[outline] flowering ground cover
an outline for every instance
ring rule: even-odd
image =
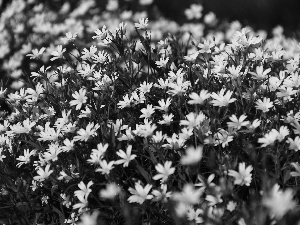
[[[44,4],[18,0],[11,3],[1,15],[1,42],[3,66],[1,70],[13,75],[14,80],[10,87],[2,82],[0,97],[2,102],[0,132],[0,210],[0,223],[5,224],[187,224],[299,224],[299,178],[300,174],[299,153],[300,148],[299,41],[284,36],[282,28],[277,27],[269,39],[264,31],[254,31],[248,27],[243,28],[239,22],[225,24],[218,20],[213,13],[202,15],[202,5],[194,4],[184,11],[189,22],[181,25],[164,19],[149,20],[147,8],[152,1],[141,0],[138,11],[119,10],[118,1],[112,0],[100,14],[93,1],[82,1],[78,7],[72,8],[67,2],[58,14],[49,11]],[[22,12],[30,6],[35,6],[26,14]],[[23,34],[27,28],[33,33]],[[11,39],[15,45],[7,45]],[[32,20],[25,22],[26,15]]]

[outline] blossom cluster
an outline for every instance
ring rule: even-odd
[[[0,90],[0,98],[10,107],[11,113],[1,113],[0,136],[0,163],[2,196],[11,196],[9,201],[17,209],[21,205],[24,218],[29,221],[31,215],[39,213],[46,215],[55,212],[63,224],[97,224],[97,220],[110,224],[140,224],[144,223],[179,224],[254,224],[259,221],[263,224],[269,222],[283,224],[299,211],[297,189],[300,173],[298,153],[300,149],[299,42],[285,37],[279,27],[273,31],[274,37],[267,39],[263,32],[256,32],[235,22],[225,30],[213,30],[204,35],[201,24],[174,25],[173,34],[164,35],[162,27],[155,27],[158,23],[149,21],[146,13],[132,14],[126,11],[111,24],[107,13],[86,22],[74,19],[72,29],[61,24],[56,27],[41,19],[42,10],[36,5],[37,17],[31,20],[37,34],[50,27],[66,33],[64,43],[57,42],[25,53],[28,59],[37,62],[38,67],[31,70],[27,77],[28,82],[18,90],[9,92],[4,86]],[[199,19],[202,15],[202,6],[194,4],[184,12],[188,19]],[[70,14],[73,19],[83,14],[94,5],[88,0]],[[84,28],[92,34],[85,47],[81,38]],[[117,0],[109,0],[107,11],[115,11]],[[203,22],[214,25],[218,22],[210,15]],[[141,4],[148,5],[150,1],[142,0]],[[98,23],[103,18],[107,19]]]

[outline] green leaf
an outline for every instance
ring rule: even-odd
[[[64,224],[65,218],[64,214],[58,209],[54,206],[52,206],[54,211],[57,212],[58,216],[59,214],[59,218],[60,224]]]
[[[137,165],[137,168],[143,177],[144,177],[147,182],[147,183],[151,183],[151,177],[147,171],[143,169],[140,165]]]

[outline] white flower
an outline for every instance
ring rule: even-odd
[[[175,211],[177,216],[180,218],[184,217],[184,215],[185,217],[187,213],[191,206],[188,204],[182,202],[178,202],[175,207]]]
[[[88,163],[96,165],[100,165],[100,163],[102,159],[103,156],[99,154],[95,153],[97,152],[92,152],[90,156],[90,159],[87,160]]]
[[[37,180],[41,182],[48,178],[49,177],[52,172],[53,174],[53,170],[50,170],[50,164],[49,164],[45,167],[44,171],[41,167],[39,167],[37,172],[38,174],[38,176],[36,176],[35,175],[34,180]]]
[[[121,158],[123,159],[121,159],[116,161],[115,164],[123,164],[123,167],[128,167],[129,162],[137,157],[138,156],[134,154],[132,155],[131,156],[132,146],[133,145],[129,145],[127,148],[126,153],[122,150],[119,150],[116,154]]]
[[[226,130],[222,129],[218,129],[220,130],[214,135],[215,140],[214,145],[216,146],[221,144],[223,148],[226,146],[228,146],[229,142],[233,141],[233,136],[229,134]]]
[[[154,131],[157,127],[154,123],[154,125],[151,125],[151,121],[148,121],[146,118],[144,121],[145,124],[140,125],[136,124],[136,130],[133,131],[134,133],[135,134],[142,137],[147,137],[152,136],[152,135]]]
[[[89,107],[87,105],[86,108],[80,111],[80,115],[77,117],[82,118],[89,118],[90,117],[92,112],[91,111]]]
[[[285,126],[281,126],[278,132],[277,139],[279,142],[283,141],[284,138],[289,135],[289,131],[287,127]]]
[[[62,117],[57,119],[54,125],[54,127],[58,127],[56,128],[61,129],[65,124],[69,122],[69,117],[71,113],[71,111],[70,109],[67,113],[66,110],[63,110],[62,113]]]
[[[105,25],[104,25],[101,30],[98,29],[94,31],[96,34],[97,35],[92,37],[94,40],[95,38],[98,39],[102,40],[106,38],[108,31]]]
[[[173,119],[174,115],[172,113],[168,115],[166,114],[163,115],[163,120],[158,121],[159,124],[164,125],[162,124],[169,125],[173,122]]]
[[[55,60],[63,57],[63,53],[67,50],[61,46],[63,45],[58,45],[57,48],[57,50],[52,52],[51,54],[53,57],[49,60],[53,61]]]
[[[197,93],[193,92],[188,96],[193,100],[189,100],[188,103],[189,104],[198,104],[202,105],[206,99],[207,99],[211,96],[210,95],[207,90],[201,90],[199,96]]]
[[[204,20],[205,23],[211,26],[214,26],[217,22],[216,14],[212,12],[209,12],[209,13],[205,15]]]
[[[91,182],[90,180],[86,186],[82,180],[78,185],[78,186],[80,189],[81,190],[76,190],[74,193],[74,194],[78,199],[81,195],[82,196],[86,198],[88,197],[88,195],[93,191],[90,188],[93,184],[92,180]]]
[[[59,137],[60,131],[58,128],[56,132],[55,129],[50,127],[50,122],[46,122],[44,130],[41,131],[39,135],[41,137],[36,140],[43,141],[57,141],[58,137]]]
[[[298,119],[293,119],[295,120],[291,122],[291,125],[296,129],[293,129],[294,134],[300,134],[300,125],[298,121]]]
[[[21,123],[23,124],[22,126],[20,122],[14,125],[11,125],[10,127],[11,131],[7,133],[11,134],[10,133],[18,134],[25,133],[29,133],[31,130],[34,125],[35,127],[36,122],[30,122],[30,119],[28,118]]]
[[[293,199],[293,193],[292,189],[288,189],[284,191],[279,189],[280,188],[278,184],[275,184],[271,190],[270,193],[265,196],[262,201],[263,205],[267,207],[270,211],[271,216],[273,216],[278,220],[280,220],[288,211],[293,209],[296,207],[296,203]]]
[[[186,9],[184,12],[188,20],[196,19],[200,19],[202,16],[202,12],[203,8],[202,5],[198,4],[193,4],[189,7],[191,8]]]
[[[62,193],[61,195],[60,193],[60,196],[63,200],[62,204],[68,208],[70,208],[71,204],[72,204],[70,200],[70,196],[66,196],[68,195]]]
[[[258,109],[263,111],[264,113],[270,111],[268,110],[274,106],[272,101],[270,101],[270,98],[268,98],[264,97],[263,101],[260,99],[259,98],[256,102],[256,106],[254,106]]]
[[[173,194],[173,199],[176,201],[189,205],[197,204],[200,202],[200,198],[203,193],[204,192],[199,189],[195,189],[193,184],[185,184],[183,188],[182,192],[177,192]]]
[[[75,204],[74,206],[73,204],[73,209],[78,209],[78,212],[81,213],[82,213],[87,206],[88,204],[87,196],[83,195],[78,195],[77,197],[80,202]]]
[[[153,0],[139,0],[139,4],[141,5],[145,5],[143,6],[148,5],[149,5],[153,3]]]
[[[244,162],[240,163],[239,164],[239,172],[237,172],[233,170],[228,170],[228,175],[233,177],[235,178],[234,183],[235,184],[242,186],[244,185],[249,186],[252,180],[252,176],[251,172],[253,169],[253,167],[251,165],[246,168],[246,166]]]
[[[231,96],[233,93],[233,92],[229,90],[228,90],[225,95],[225,89],[223,89],[223,87],[219,93],[220,94],[212,93],[211,96],[214,100],[211,101],[211,104],[215,105],[213,106],[223,107],[228,106],[230,102],[231,103],[237,100],[235,98],[231,98]]]
[[[243,126],[245,126],[249,124],[249,121],[243,121],[248,117],[245,115],[241,115],[239,119],[234,115],[233,115],[230,117],[228,118],[233,122],[227,122],[228,127],[231,127],[238,130]]]
[[[186,116],[187,120],[180,120],[179,126],[180,125],[187,126],[188,129],[200,128],[199,127],[201,124],[206,118],[206,116],[201,112],[198,113],[200,114],[197,114],[193,112],[192,112],[187,115]]]
[[[213,41],[208,40],[204,40],[204,42],[199,44],[198,43],[198,48],[200,48],[199,53],[210,53],[212,52],[211,49],[212,48],[216,45],[215,44]]]
[[[230,212],[234,211],[237,205],[237,203],[232,201],[229,201],[226,207],[226,209],[230,211]]]
[[[26,56],[30,57],[30,59],[36,59],[40,57],[41,57],[41,56],[46,49],[47,48],[43,47],[39,50],[38,49],[34,49],[32,50],[32,54],[27,54]]]
[[[72,124],[72,123],[65,124],[62,128],[61,131],[64,133],[74,133],[76,131],[77,127],[76,121],[75,123]]]
[[[147,83],[145,80],[142,84],[141,83],[139,88],[138,88],[140,92],[145,93],[149,93],[153,85],[153,83]]]
[[[133,102],[133,98],[131,95],[130,99],[127,93],[124,97],[123,95],[123,101],[119,101],[117,105],[118,105],[118,108],[122,109],[128,107],[130,107]]]
[[[70,106],[72,106],[76,105],[76,110],[79,110],[82,106],[82,104],[85,104],[87,100],[86,94],[86,90],[82,88],[78,91],[80,92],[75,91],[74,95],[73,93],[72,95],[75,100],[70,101]]]
[[[93,64],[91,65],[87,64],[83,63],[85,64],[82,64],[82,69],[80,70],[78,70],[78,74],[79,74],[84,78],[88,78],[88,80],[91,76],[92,77],[94,70],[95,72],[95,66],[97,65]]]
[[[4,120],[2,125],[1,123],[0,126],[0,133],[3,132],[7,131],[10,126],[9,121],[8,120]]]
[[[153,178],[155,180],[159,180],[160,178],[162,183],[166,181],[170,175],[174,173],[175,172],[175,168],[170,166],[172,165],[172,163],[171,161],[166,161],[164,165],[160,164],[157,164],[155,167],[156,171],[160,174],[155,175]]]
[[[29,104],[30,102],[31,104],[36,102],[42,95],[42,94],[44,91],[43,85],[41,83],[37,83],[36,88],[35,86],[35,90],[31,88],[27,88],[26,90],[27,96],[25,98]]]
[[[108,0],[106,7],[106,10],[109,11],[114,11],[118,9],[119,8],[119,4],[118,0]]]
[[[77,37],[77,33],[73,33],[73,35],[71,32],[67,32],[66,35],[66,37],[62,38],[62,39],[64,43],[65,44],[69,42],[73,42],[76,38]]]
[[[140,18],[139,21],[139,23],[136,23],[134,24],[137,29],[141,30],[145,30],[147,28],[148,24],[148,18]]]
[[[58,143],[54,144],[52,142],[49,146],[48,151],[43,154],[43,158],[47,161],[51,161],[50,160],[54,161],[58,160],[58,155],[62,152],[61,148]]]
[[[156,106],[153,108],[166,112],[168,112],[168,109],[171,104],[171,99],[169,98],[165,99],[167,100],[162,99],[158,101],[159,105],[160,106]]]
[[[130,127],[125,130],[125,134],[120,134],[120,137],[118,138],[116,138],[120,141],[124,141],[135,140],[135,138],[131,129],[131,127]]]
[[[169,83],[168,86],[171,89],[167,91],[167,93],[173,96],[178,95],[180,96],[186,93],[186,92],[191,85],[190,81],[184,81],[183,74],[182,76],[178,76],[176,79],[176,82]]]
[[[111,173],[109,172],[115,167],[113,166],[115,162],[114,161],[110,161],[108,164],[106,160],[103,160],[99,162],[101,168],[96,169],[96,172],[100,172],[104,175],[105,174],[109,175],[107,174]]]
[[[75,221],[78,221],[78,217],[76,215],[75,217],[75,212],[72,212],[70,216],[70,219],[65,219],[64,223],[67,223],[71,225],[75,225],[78,223]]]
[[[169,57],[166,57],[166,59],[163,55],[163,57],[161,57],[159,61],[155,61],[155,64],[160,68],[165,68],[169,60]]]
[[[296,172],[290,172],[290,175],[293,177],[299,177],[300,175],[300,166],[298,162],[296,163],[292,162],[291,165],[295,168]]]
[[[17,158],[15,158],[19,161],[22,161],[18,163],[17,166],[18,167],[22,166],[21,165],[30,163],[30,157],[34,155],[36,152],[37,151],[33,150],[29,152],[29,149],[26,150],[25,148],[24,152],[24,156],[20,156]]]
[[[64,171],[60,171],[60,175],[59,173],[60,176],[56,179],[61,180],[65,180],[66,184],[67,183],[74,178],[72,178],[72,177],[65,173],[67,172]]]
[[[78,135],[74,137],[74,141],[85,141],[85,142],[92,136],[97,136],[97,132],[96,134],[97,129],[99,129],[100,125],[96,124],[95,124],[92,122],[87,125],[86,129],[82,129],[82,128],[78,131],[77,132]]]
[[[196,210],[191,207],[190,207],[187,213],[187,219],[190,221],[195,221],[196,224],[201,223],[205,222],[204,221],[202,217],[201,218],[201,214],[203,214],[203,210],[202,209],[198,209]]]
[[[179,139],[181,139],[188,140],[193,134],[193,129],[188,129],[185,127],[183,128],[182,128],[180,133],[179,134]]]
[[[178,149],[184,146],[186,139],[182,139],[184,138],[178,136],[177,134],[173,133],[172,137],[167,137],[166,140],[168,143],[169,144],[163,144],[162,147],[169,149]]]
[[[290,101],[294,99],[290,96],[297,94],[298,90],[294,90],[293,88],[289,87],[282,87],[282,89],[281,87],[277,93],[276,91],[276,96],[279,98],[283,98],[284,101]]]
[[[77,225],[96,225],[98,224],[97,220],[99,213],[99,211],[94,211],[92,214],[88,213],[84,213],[80,218],[81,222],[77,223]]]
[[[109,123],[114,130],[116,137],[121,130],[125,130],[128,129],[128,125],[123,125],[123,123],[122,119],[117,119],[115,123],[112,123],[114,122]]]
[[[184,56],[184,60],[186,60],[188,62],[195,62],[195,61],[197,58],[200,52],[198,51],[197,51],[193,53],[188,55],[189,56]]]
[[[65,139],[63,143],[65,145],[61,147],[61,150],[64,152],[68,152],[72,150],[73,150],[74,146],[74,140]]]
[[[155,111],[153,107],[153,106],[148,104],[147,107],[148,108],[145,108],[141,109],[142,115],[138,118],[150,118],[151,116]]]
[[[167,192],[167,185],[165,184],[161,184],[161,188],[160,189],[162,190],[158,191],[160,190],[154,190],[152,191],[153,197],[154,195],[153,201],[161,201],[165,203],[168,201],[168,197],[169,199],[172,195],[172,192]]]
[[[163,135],[162,131],[156,131],[155,135],[152,136],[152,141],[155,143],[159,143],[163,141],[166,137],[166,135]]]
[[[192,146],[191,146],[186,149],[186,155],[182,156],[180,162],[183,165],[190,165],[198,163],[202,159],[203,151],[203,146],[199,146],[196,148],[195,148]]]
[[[103,145],[103,143],[102,145],[101,143],[97,145],[97,149],[92,149],[92,152],[90,156],[90,157],[91,158],[86,161],[91,164],[98,165],[99,163],[99,166],[102,158],[103,158],[104,154],[106,151],[108,147],[108,144]]]
[[[198,175],[197,179],[201,182],[194,185],[202,188],[201,189],[205,190],[207,187],[211,188],[216,186],[216,184],[212,182],[214,180],[215,176],[216,175],[212,174],[207,178],[206,182],[200,175]]]
[[[118,194],[121,190],[121,189],[117,184],[113,183],[110,183],[106,185],[106,189],[102,189],[99,193],[99,194],[101,198],[110,199],[114,199]]]
[[[271,145],[275,142],[277,138],[279,133],[278,132],[277,130],[273,129],[269,132],[270,133],[265,134],[263,138],[259,138],[258,140],[259,141],[257,142],[262,144],[261,147],[267,147],[265,146]]]
[[[296,136],[294,140],[291,138],[287,138],[289,139],[285,142],[289,143],[289,148],[290,150],[299,151],[300,149],[300,137],[298,136]]]
[[[131,188],[129,188],[129,192],[133,195],[128,198],[128,201],[131,203],[137,202],[135,203],[143,204],[144,201],[148,199],[148,200],[153,198],[153,195],[149,194],[150,191],[152,187],[152,185],[148,184],[143,188],[141,184],[137,183],[135,183],[135,189]]]
[[[92,45],[90,48],[90,50],[89,50],[85,48],[84,48],[82,53],[80,54],[82,54],[81,58],[84,60],[92,58],[97,51],[97,50],[96,46]],[[84,64],[82,65],[86,65],[88,64]]]
[[[269,68],[264,71],[263,70],[263,66],[257,66],[256,69],[256,73],[254,72],[249,72],[252,76],[254,79],[261,80],[265,79],[268,74],[271,70],[270,68]]]
[[[107,52],[103,51],[99,51],[97,56],[95,53],[92,57],[92,58],[94,61],[94,63],[100,63],[102,64],[108,61],[109,61],[109,56]]]
[[[218,196],[208,195],[206,196],[205,199],[208,203],[209,206],[213,206],[219,203],[222,203],[223,201],[221,197],[221,194],[216,195]]]
[[[260,126],[261,122],[259,119],[255,119],[252,123],[252,124],[249,123],[246,125],[248,129],[250,132],[254,132],[255,129]]]
[[[167,88],[169,84],[169,80],[168,79],[164,80],[161,78],[160,78],[157,80],[158,84],[154,84],[154,86],[159,88],[162,89],[166,89]]]

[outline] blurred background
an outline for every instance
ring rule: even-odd
[[[229,22],[238,21],[244,26],[251,26],[255,31],[264,30],[270,36],[274,28],[281,26],[284,30],[284,35],[293,38],[300,39],[300,0],[182,0],[0,0],[0,87],[3,80],[7,87],[14,82],[16,89],[21,87],[22,83],[16,81],[21,77],[30,75],[30,71],[36,70],[36,68],[30,68],[30,64],[33,60],[24,56],[34,49],[41,49],[41,47],[47,47],[48,57],[62,34],[64,37],[66,32],[74,29],[87,39],[85,40],[90,40],[95,29],[100,27],[103,22],[112,23],[117,22],[110,19],[104,20],[106,11],[117,17],[120,17],[120,12],[128,11],[132,11],[138,14],[142,17],[149,17],[149,21],[155,21],[161,16],[169,19],[166,23],[158,22],[155,27],[159,32],[174,27],[170,20],[176,21],[180,25],[187,23],[191,23],[185,27],[189,31],[196,27],[195,23],[207,25],[204,32],[208,30],[226,30],[229,26]],[[193,18],[187,18],[187,10],[193,11],[191,8],[195,3],[201,16],[195,17],[197,9],[191,13]],[[215,14],[215,23],[205,21],[205,17],[211,12]],[[117,4],[107,4],[109,3],[118,1]],[[136,20],[130,15],[128,19]],[[147,12],[146,16],[141,12]],[[209,21],[213,21],[211,16]],[[83,39],[82,44],[86,42]],[[202,31],[198,26],[197,29]],[[281,27],[277,31],[281,31]]]
[[[183,11],[192,4],[198,3],[202,4],[204,9],[203,12],[205,14],[211,11],[214,12],[219,19],[224,19],[230,21],[238,20],[244,25],[249,25],[256,29],[264,29],[268,32],[278,25],[280,25],[284,28],[286,35],[293,35],[300,26],[300,0],[153,0],[152,4],[147,7],[154,7],[163,15],[180,23],[187,21]],[[59,10],[63,3],[67,1],[71,3],[74,7],[81,1],[75,0],[37,0],[36,2],[45,3],[58,10]],[[119,0],[121,7],[125,7],[128,9],[138,7],[139,0]],[[108,0],[97,0],[97,4],[104,10]],[[12,0],[2,0],[2,7],[4,7]]]
[[[160,11],[168,18],[181,22],[185,20],[185,16],[182,12],[182,10],[187,8],[194,3],[199,3],[203,5],[203,15],[211,11],[214,12],[219,19],[224,19],[230,21],[238,20],[244,25],[249,25],[256,29],[263,29],[269,32],[276,26],[280,25],[284,28],[286,35],[293,36],[300,27],[300,0],[204,0],[200,1],[190,0],[154,0]]]

